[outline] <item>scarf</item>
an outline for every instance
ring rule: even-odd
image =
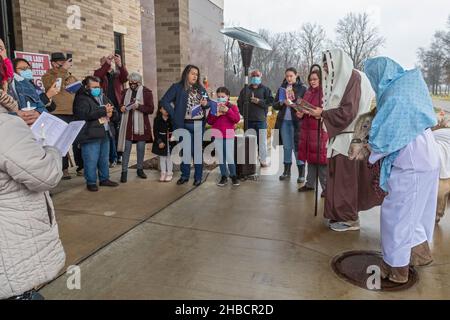
[[[130,112],[132,111],[132,121],[133,135],[144,135],[144,114],[138,110],[131,110],[127,110],[122,116],[120,127],[118,145],[118,151],[122,153],[125,149],[125,146],[127,130],[127,126],[130,116]],[[137,90],[136,97],[136,104],[144,105],[143,91],[144,87],[140,85]],[[127,91],[124,98],[124,105],[126,106],[130,104],[132,96],[133,91],[130,87]]]
[[[414,140],[427,129],[437,125],[437,120],[428,88],[419,69],[405,71],[397,62],[385,57],[380,57],[367,60],[365,64],[365,71],[377,96],[377,114],[373,120],[370,132],[369,144],[374,152],[385,155],[381,166],[380,185],[383,190],[387,192],[387,183],[390,176],[393,164],[402,149]]]
[[[352,59],[341,49],[335,49],[324,52],[324,55],[326,59],[328,67],[328,74],[323,71],[323,106],[325,111],[339,108],[348,84],[351,78],[354,69]],[[340,154],[348,157],[348,152],[353,136],[354,128],[359,116],[370,111],[371,103],[375,95],[373,91],[369,80],[363,72],[357,70],[361,77],[361,97],[357,116],[354,120],[343,132],[345,132],[330,140],[329,144],[327,157],[330,158]]]

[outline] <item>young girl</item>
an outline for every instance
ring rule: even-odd
[[[207,119],[212,128],[218,130],[211,135],[215,138],[215,149],[219,160],[221,175],[222,176],[218,186],[225,186],[228,181],[228,177],[231,177],[234,186],[239,186],[239,180],[237,179],[236,166],[234,159],[234,150],[235,126],[240,120],[240,115],[238,107],[229,102],[230,93],[228,89],[224,87],[222,87],[217,90],[217,98],[218,102],[217,111],[215,115],[210,112]],[[229,171],[227,171],[227,162]]]
[[[154,121],[154,138],[155,138],[151,152],[159,156],[161,172],[160,182],[168,182],[172,181],[173,177],[173,164],[171,158],[171,152],[173,145],[170,140],[171,140],[172,130],[173,132],[171,120],[166,110],[160,106],[156,117]]]

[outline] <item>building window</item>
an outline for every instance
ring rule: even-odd
[[[5,0],[0,0],[0,38],[2,38],[8,51],[8,55],[13,58],[13,52],[15,49],[14,30],[13,17],[13,13],[11,3],[11,1]]]
[[[120,55],[122,59],[122,62],[125,63],[124,50],[124,35],[120,33],[114,32],[114,36],[115,54],[116,54]]]

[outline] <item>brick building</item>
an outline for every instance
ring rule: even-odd
[[[80,79],[99,67],[99,57],[115,52],[120,53],[129,71],[136,71],[144,75],[145,84],[160,96],[171,83],[178,80],[185,65],[189,63],[197,64],[207,76],[212,89],[224,83],[223,51],[223,38],[219,31],[223,26],[223,0],[127,0],[123,1],[103,0],[61,0],[57,1],[41,0],[0,0],[0,36],[5,42],[11,53],[15,50],[38,53],[47,53],[60,51],[73,54],[74,67],[72,71]]]

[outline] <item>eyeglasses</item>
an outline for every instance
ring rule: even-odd
[[[17,68],[17,70],[23,70],[21,71],[31,70],[32,68],[28,66],[27,67]]]

